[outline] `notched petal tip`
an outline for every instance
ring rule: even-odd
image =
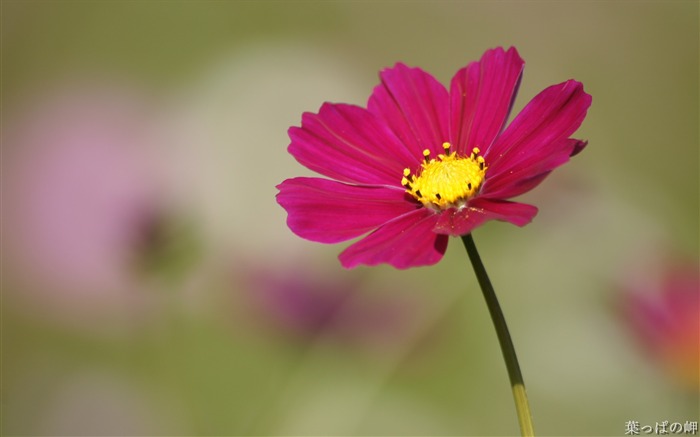
[[[502,46],[498,46],[487,50],[484,52],[480,60],[481,61],[487,58],[497,56],[511,56],[513,60],[516,60],[522,63],[525,63],[515,46],[509,46],[507,49]]]
[[[397,62],[391,67],[385,67],[380,70],[379,75],[381,79],[385,74],[390,74],[393,72],[407,72],[418,71],[424,74],[428,74],[425,71],[418,67],[413,67],[406,64],[402,62]]]
[[[472,62],[458,71],[452,79],[450,85],[451,126],[450,139],[460,153],[468,153],[474,146],[487,151],[506,123],[515,100],[524,68],[524,62],[515,48],[511,47],[506,52],[501,46],[486,51],[479,61]]]
[[[440,154],[442,143],[449,138],[449,95],[447,89],[430,74],[418,67],[409,67],[402,63],[397,63],[391,68],[383,69],[380,73],[380,84],[376,86],[368,100],[367,109],[383,121],[388,128],[397,138],[411,157],[406,160],[406,164],[414,165],[422,160],[422,151],[427,149]]]
[[[575,140],[576,142],[574,146],[570,155],[572,157],[576,155],[582,151],[588,144],[588,140]]]
[[[571,99],[575,98],[579,99],[578,104],[584,111],[587,111],[590,107],[592,103],[592,96],[584,90],[584,84],[574,79],[570,79],[560,84],[552,86],[551,88],[558,86],[562,86],[562,91],[570,93]]]

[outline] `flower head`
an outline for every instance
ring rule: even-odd
[[[571,80],[547,88],[534,98],[506,128],[506,121],[516,95],[524,64],[516,49],[495,48],[486,52],[478,62],[473,62],[458,71],[452,80],[449,91],[426,72],[399,63],[380,73],[381,82],[373,91],[366,108],[351,105],[324,103],[317,114],[304,113],[300,127],[291,127],[289,151],[302,165],[331,179],[300,177],[286,180],[278,186],[277,200],[288,212],[288,226],[302,238],[325,243],[336,243],[371,233],[347,248],[339,257],[344,267],[387,263],[399,268],[434,264],[440,260],[446,249],[449,236],[465,235],[488,220],[502,220],[521,226],[528,224],[538,211],[534,206],[506,200],[533,189],[553,170],[585,147],[586,142],[569,137],[583,121],[591,101],[581,83]]]

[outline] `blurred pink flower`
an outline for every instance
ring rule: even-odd
[[[302,165],[331,179],[301,177],[286,180],[278,186],[277,200],[288,213],[287,223],[292,231],[303,238],[324,243],[336,243],[369,234],[347,248],[339,257],[344,267],[385,263],[401,269],[434,264],[442,258],[450,236],[466,235],[487,221],[500,219],[523,227],[537,214],[537,207],[507,200],[534,189],[552,171],[566,162],[586,146],[586,142],[571,137],[585,117],[592,100],[579,82],[572,80],[548,87],[529,102],[510,124],[506,123],[518,90],[524,64],[516,49],[496,48],[485,52],[480,61],[471,63],[456,73],[448,90],[423,70],[399,63],[381,72],[381,84],[374,89],[366,108],[351,105],[324,103],[317,114],[304,113],[301,127],[291,127],[289,151]]]
[[[152,118],[142,96],[125,88],[75,86],[32,104],[12,121],[3,138],[3,230],[6,260],[14,267],[12,275],[22,293],[36,297],[35,301],[50,311],[70,309],[86,315],[95,310],[115,309],[132,301],[136,256],[147,238],[157,214],[159,187],[150,135]]]
[[[380,295],[363,293],[363,284],[357,276],[323,275],[304,267],[296,268],[288,266],[273,269],[265,268],[250,268],[244,275],[245,297],[257,321],[276,332],[303,342],[323,339],[380,350],[391,344],[401,344],[400,340],[413,329],[419,313],[417,304],[405,294],[399,295],[388,290]]]
[[[700,390],[700,270],[696,264],[666,266],[659,281],[655,282],[651,275],[644,277],[642,282],[638,279],[624,286],[620,304],[624,316],[632,332],[649,355],[681,383]]]

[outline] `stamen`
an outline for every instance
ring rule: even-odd
[[[477,194],[485,178],[485,174],[488,168],[483,157],[479,155],[481,149],[474,147],[469,156],[460,156],[455,152],[451,152],[451,144],[447,141],[441,145],[445,153],[431,159],[431,153],[429,149],[423,150],[424,161],[414,174],[409,168],[404,169],[401,183],[412,196],[426,207],[437,211],[452,208],[461,208],[467,205],[468,200]]]

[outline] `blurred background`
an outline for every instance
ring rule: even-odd
[[[698,262],[699,222],[698,65],[698,2],[86,2],[2,1],[2,434],[16,435],[515,435],[518,429],[506,373],[487,311],[461,242],[453,238],[444,259],[436,266],[400,271],[384,266],[344,271],[336,257],[347,244],[329,246],[303,241],[286,228],[284,211],[275,203],[276,185],[286,178],[311,174],[286,153],[288,126],[299,125],[303,111],[315,112],[324,101],[365,104],[380,70],[399,61],[428,70],[444,84],[460,68],[494,46],[516,46],[527,64],[514,112],[545,87],[572,78],[582,81],[594,102],[576,137],[590,140],[587,149],[521,200],[538,205],[541,213],[525,229],[493,221],[473,233],[507,317],[528,387],[537,432],[541,435],[624,435],[628,421],[651,427],[666,421],[688,427],[698,420]]]

